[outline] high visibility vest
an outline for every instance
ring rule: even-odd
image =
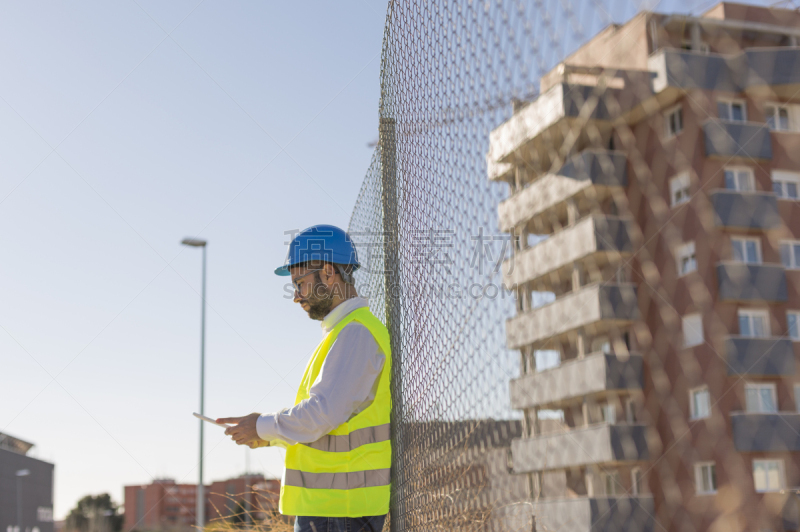
[[[373,401],[367,408],[315,442],[287,446],[284,476],[281,484],[279,510],[283,515],[333,517],[354,517],[383,515],[389,511],[391,452],[390,429],[391,397],[390,388],[391,366],[390,340],[387,328],[364,306],[345,316],[324,338],[309,361],[297,393],[295,405],[310,397],[309,392],[319,373],[329,351],[341,330],[348,324],[354,321],[364,325],[373,336],[385,355],[385,363],[379,376],[377,390]]]

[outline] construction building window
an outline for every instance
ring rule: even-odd
[[[634,399],[629,397],[625,401],[625,408],[626,420],[628,424],[634,424],[638,422],[636,411],[636,405]]]
[[[782,460],[753,460],[753,475],[756,492],[778,491],[785,488],[785,474]]]
[[[800,311],[788,311],[787,314],[788,336],[794,341],[800,341]]]
[[[786,269],[796,269],[800,268],[800,241],[781,241],[780,248],[781,262]]]
[[[708,418],[710,415],[710,395],[707,387],[703,386],[690,391],[690,416],[692,420]]]
[[[794,394],[795,403],[795,407],[797,412],[800,412],[800,384],[795,384],[793,388]]]
[[[746,412],[751,413],[777,413],[776,384],[763,382],[755,383],[745,383]]]
[[[671,204],[673,207],[686,202],[690,200],[690,180],[688,172],[684,172],[674,177],[670,180],[670,190]]]
[[[697,494],[713,494],[717,492],[717,485],[715,463],[713,462],[700,462],[695,464],[695,472],[696,488]]]
[[[682,105],[678,105],[669,109],[664,113],[666,138],[676,137],[683,129]]]
[[[794,172],[780,171],[776,170],[772,172],[773,191],[779,199],[795,200],[800,199],[800,174]]]
[[[770,336],[769,317],[766,310],[758,309],[738,309],[739,333],[741,337],[762,338]]]
[[[615,496],[621,492],[621,478],[619,472],[613,471],[615,472],[605,472],[601,473],[601,478],[605,497],[606,496]]]
[[[700,41],[698,50],[693,50],[692,44],[691,40],[684,40],[681,45],[681,49],[687,51],[693,51],[698,52],[702,54],[709,54],[710,50],[708,43]]]
[[[591,352],[596,353],[601,352],[605,354],[612,354],[611,343],[607,336],[602,336],[593,339],[591,345]]]
[[[776,104],[772,104],[765,107],[766,122],[770,130],[775,131],[791,131],[795,129],[793,124],[792,115],[794,110],[791,106]]]
[[[690,314],[692,315],[687,315],[682,318],[682,323],[683,343],[684,347],[691,347],[699,345],[704,342],[704,338],[702,322],[702,316],[699,314]]]
[[[732,249],[732,260],[736,262],[742,262],[750,264],[758,264],[762,263],[760,239],[749,237],[738,237],[731,237]]]
[[[747,121],[746,112],[746,105],[744,101],[740,100],[717,100],[718,115],[720,120],[742,122]]]
[[[643,483],[643,477],[641,469],[642,468],[636,467],[631,470],[631,491],[632,495],[637,496],[642,493]]]
[[[725,188],[729,190],[733,190],[741,192],[751,192],[755,190],[754,178],[752,170],[749,168],[725,168],[724,172],[725,184]]]
[[[603,404],[600,410],[601,412],[602,422],[609,424],[616,424],[616,407],[612,404]]]
[[[677,248],[676,252],[677,266],[679,276],[682,276],[697,270],[697,265],[695,249],[695,244],[693,241],[684,244]]]

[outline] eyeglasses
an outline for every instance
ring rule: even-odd
[[[314,273],[318,272],[322,270],[322,268],[314,270],[313,270],[306,273],[301,276],[296,278],[297,279],[292,280],[292,283],[294,287],[296,293],[301,294],[302,294],[301,286],[303,286],[297,281],[299,281],[305,277]]]

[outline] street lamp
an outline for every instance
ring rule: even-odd
[[[205,318],[206,296],[205,292],[206,286],[206,251],[207,241],[200,239],[187,237],[180,243],[187,246],[202,248],[202,279],[201,302],[201,333],[200,356],[201,361],[200,368],[200,414],[204,416],[204,378],[205,356],[204,352],[205,340]],[[197,490],[196,513],[196,525],[202,531],[205,521],[204,510],[203,458],[204,456],[204,425],[202,420],[199,420],[200,436],[199,455],[199,480]]]
[[[24,469],[16,471],[16,479],[17,501],[17,524],[18,528],[17,532],[22,532],[23,530],[22,521],[23,523],[22,514],[22,504],[21,481],[22,477],[29,476],[31,472],[27,469]]]

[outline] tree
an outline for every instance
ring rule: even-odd
[[[235,509],[233,513],[229,518],[229,522],[235,525],[245,524],[247,519],[247,510],[243,501],[236,501]]]
[[[88,495],[79,500],[75,507],[70,512],[66,519],[65,528],[67,532],[120,532],[123,526],[124,516],[119,512],[119,508],[111,499],[109,494],[105,493],[96,496]]]

